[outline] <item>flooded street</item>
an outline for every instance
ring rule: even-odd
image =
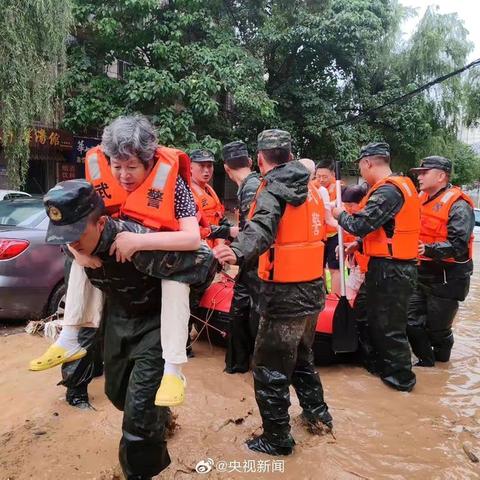
[[[432,369],[416,368],[417,385],[412,393],[401,393],[390,389],[360,367],[342,365],[319,369],[335,425],[335,434],[319,437],[308,434],[297,419],[300,409],[297,398],[292,393],[292,433],[298,445],[291,457],[270,457],[249,452],[244,445],[245,439],[261,430],[261,423],[254,397],[251,374],[229,375],[222,372],[224,351],[204,343],[195,343],[196,357],[189,362],[186,371],[188,382],[186,404],[175,409],[177,429],[168,444],[173,463],[158,479],[208,478],[212,479],[267,478],[326,480],[332,479],[432,479],[459,480],[480,478],[480,463],[475,462],[480,453],[480,269],[476,269],[469,298],[461,306],[455,325],[455,344],[451,362]],[[103,394],[103,379],[95,379],[90,386],[91,399],[96,410],[77,410],[64,403],[64,388],[55,386],[59,379],[59,369],[31,373],[26,369],[29,360],[43,351],[47,341],[15,331],[0,338],[0,358],[3,369],[0,378],[0,479],[70,479],[120,480],[117,453],[121,424],[121,413],[113,408]],[[209,473],[201,474],[194,470],[199,461],[215,463]],[[480,248],[476,248],[476,266],[480,265]]]

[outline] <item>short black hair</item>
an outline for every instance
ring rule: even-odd
[[[380,163],[390,165],[391,161],[391,157],[388,155],[373,155],[371,156],[365,157],[363,158],[368,158],[374,162],[378,164]]]
[[[287,163],[290,159],[290,154],[291,152],[285,149],[281,148],[273,148],[275,149],[260,150],[269,164],[279,165]]]
[[[239,170],[237,169],[245,168],[250,166],[250,160],[248,156],[240,156],[242,157],[238,157],[227,160],[225,163],[228,167],[234,170]]]
[[[323,160],[319,162],[318,162],[316,166],[316,170],[323,168],[327,169],[333,172],[335,169],[334,162],[330,160]]]

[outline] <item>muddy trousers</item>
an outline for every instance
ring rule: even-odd
[[[165,439],[166,424],[169,417],[169,409],[155,406],[154,399],[162,378],[164,363],[162,357],[159,322],[159,311],[130,314],[119,306],[115,301],[107,298],[104,329],[105,392],[115,407],[124,412],[122,427],[123,434],[119,445],[119,460],[126,479],[149,478],[158,474],[170,464],[170,460]]]
[[[293,446],[294,442],[290,434],[290,417],[288,411],[290,404],[289,386],[293,386],[297,394],[301,406],[306,417],[312,421],[318,420],[327,422],[331,420],[327,405],[324,400],[323,388],[319,376],[314,367],[312,347],[318,313],[299,318],[271,319],[262,315],[255,345],[253,372],[255,395],[263,423],[264,434],[268,441],[274,445],[288,447]]]
[[[468,292],[470,281],[469,277],[464,278],[458,278],[446,283],[441,282],[437,283],[425,281],[421,278],[414,294],[411,299],[408,312],[408,336],[413,352],[419,360],[419,364],[425,366],[433,366],[435,361],[448,362],[454,342],[454,337],[452,331],[452,325],[460,303],[457,298],[453,298],[458,291],[461,299],[465,298]]]
[[[225,358],[225,369],[227,373],[237,373],[247,372],[250,368],[250,358],[254,350],[255,339],[259,322],[259,315],[256,306],[257,302],[255,301],[256,295],[251,292],[248,286],[240,278],[235,285],[229,324],[227,347]]]
[[[369,263],[369,267],[366,276],[366,304],[368,328],[368,334],[375,353],[375,369],[379,374],[383,382],[398,390],[405,391],[412,391],[417,379],[412,371],[411,353],[406,331],[407,325],[407,311],[411,296],[416,286],[417,272],[416,265],[412,262],[401,261],[372,257]]]

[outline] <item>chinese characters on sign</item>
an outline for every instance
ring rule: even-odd
[[[71,180],[77,178],[75,165],[64,163],[57,163],[57,178],[59,182],[62,181]]]
[[[96,138],[78,137],[74,137],[73,148],[70,156],[69,161],[73,163],[84,164],[86,152],[90,149],[98,145],[102,141]]]

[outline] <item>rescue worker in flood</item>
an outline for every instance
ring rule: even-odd
[[[337,254],[338,242],[337,226],[329,217],[327,224],[327,237],[325,249],[324,267],[327,267],[331,276],[331,292],[340,295],[340,277],[339,262]],[[336,181],[333,161],[321,161],[316,167],[314,183],[318,186],[324,187],[327,191],[329,196],[329,204],[324,204],[329,212],[335,204],[337,195],[336,190]]]
[[[259,307],[261,318],[255,345],[253,371],[255,395],[262,419],[264,433],[246,442],[249,449],[273,455],[287,455],[292,453],[295,442],[290,432],[289,411],[290,401],[289,386],[294,386],[303,411],[302,420],[312,432],[320,433],[332,427],[332,418],[324,400],[322,384],[314,367],[312,347],[318,315],[324,306],[323,260],[325,231],[323,202],[309,180],[310,174],[300,162],[294,161],[291,151],[291,137],[288,132],[275,129],[262,131],[258,137],[258,164],[263,179],[251,208],[248,222],[231,247],[222,245],[215,248],[214,253],[220,261],[248,268],[258,260],[258,274],[260,278]]]
[[[372,143],[362,148],[358,162],[360,174],[371,187],[367,195],[362,201],[358,212],[349,215],[343,208],[333,208],[333,215],[347,232],[363,238],[363,252],[370,257],[366,279],[366,303],[369,335],[375,351],[375,369],[384,383],[400,391],[411,391],[415,385],[416,377],[412,370],[411,353],[406,333],[408,305],[416,284],[417,274],[416,262],[420,227],[420,204],[417,192],[412,182],[409,178],[393,174],[390,165],[390,154],[389,145],[385,143]],[[350,250],[350,254],[360,245],[357,241]]]
[[[200,226],[201,236],[211,248],[225,241],[231,234],[230,230],[232,226],[225,217],[225,209],[215,191],[209,184],[213,176],[215,159],[213,152],[207,149],[197,149],[190,152],[191,166],[192,191],[198,210],[197,216]]]
[[[418,175],[421,205],[421,223],[419,252],[420,262],[418,267],[419,279],[417,288],[411,299],[408,314],[408,336],[413,352],[418,358],[417,366],[432,367],[436,361],[445,362],[449,361],[454,339],[452,331],[452,324],[458,309],[458,302],[464,300],[469,292],[470,278],[473,272],[472,250],[475,219],[473,201],[458,187],[452,186],[450,179],[452,171],[452,162],[441,156],[432,156],[423,159],[419,167],[410,170]]]
[[[257,273],[257,264],[249,268],[241,268],[235,280],[234,294],[230,314],[230,329],[225,360],[225,372],[230,373],[244,373],[250,369],[250,358],[253,353],[256,334],[258,328],[259,318],[257,309],[258,301],[259,281]],[[260,177],[252,168],[252,160],[249,156],[246,144],[241,141],[234,141],[223,146],[223,155],[224,167],[228,176],[238,187],[237,196],[239,204],[239,224],[237,230],[230,233],[230,237],[236,237],[245,225],[250,207],[260,184]]]
[[[85,268],[86,274],[91,283],[106,295],[102,321],[104,336],[105,393],[116,408],[123,411],[122,434],[119,450],[119,459],[125,477],[130,480],[147,480],[156,475],[170,464],[165,438],[165,429],[170,409],[154,405],[155,395],[161,382],[164,369],[161,338],[159,334],[159,317],[162,296],[160,279],[167,278],[191,284],[203,283],[214,264],[210,250],[204,246],[201,262],[196,252],[142,251],[136,253],[129,262],[120,262],[109,252],[119,233],[126,232],[146,234],[149,230],[140,224],[130,221],[115,220],[104,215],[104,203],[91,184],[85,180],[71,180],[58,184],[45,195],[44,202],[50,221],[45,242],[53,244],[67,244],[86,255],[96,255],[102,262],[102,268]]]

